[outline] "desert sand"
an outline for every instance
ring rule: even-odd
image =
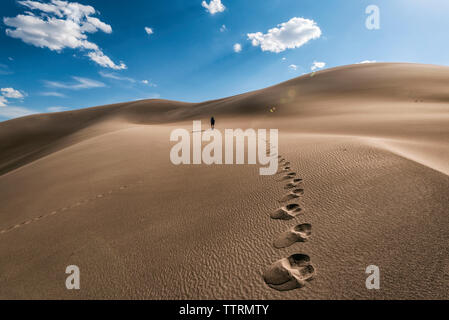
[[[449,299],[449,67],[412,64],[376,63],[339,67],[305,75],[266,89],[203,103],[185,103],[162,100],[146,100],[58,113],[34,115],[0,123],[0,299],[409,299]],[[260,176],[257,165],[173,165],[170,161],[170,132],[177,127],[191,130],[193,120],[202,120],[205,126],[212,115],[217,119],[216,128],[279,128],[280,173],[272,176]],[[68,265],[78,265],[81,273],[81,290],[67,290],[65,269]],[[380,290],[367,290],[365,268],[371,264],[380,266]]]

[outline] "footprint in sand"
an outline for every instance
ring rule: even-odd
[[[272,264],[264,273],[263,277],[268,286],[279,291],[286,291],[291,290],[305,286],[307,281],[312,280],[315,275],[315,267],[311,264],[309,256],[304,254],[294,254],[289,257],[281,259]]]
[[[65,212],[78,207],[95,200],[99,199],[104,198],[108,195],[115,193],[113,190],[110,190],[106,193],[102,193],[87,199],[81,200],[69,206],[63,207],[44,215],[42,215],[13,226],[6,229],[0,230],[0,234],[6,233],[10,231],[43,219],[52,216],[56,215],[56,214]],[[137,182],[129,185],[123,185],[118,187],[119,190],[123,190],[127,189],[136,185],[142,184],[145,182],[142,180],[138,180]]]
[[[300,224],[282,233],[273,243],[275,248],[284,248],[288,247],[296,242],[302,242],[307,241],[310,236],[312,232],[312,228],[311,224]]]
[[[282,208],[278,209],[270,214],[270,217],[273,219],[288,220],[292,219],[298,215],[302,210],[298,204],[294,203],[293,204],[289,204]]]
[[[296,174],[295,172],[291,172],[281,178],[281,181],[288,180],[294,178],[294,177]]]
[[[282,202],[286,202],[293,199],[299,198],[299,195],[298,195],[294,193],[289,193],[284,196],[284,197],[279,200],[278,201],[282,203]]]
[[[292,199],[299,198],[301,194],[302,196],[304,193],[304,189],[299,188],[292,190],[292,191],[284,196],[279,202],[284,202],[288,201]]]
[[[291,170],[291,167],[289,166],[282,165],[281,168],[277,173],[283,173],[287,172]]]
[[[294,179],[290,182],[285,185],[284,188],[285,189],[290,189],[298,187],[301,184],[302,180],[303,179],[299,179],[298,177],[298,179]]]

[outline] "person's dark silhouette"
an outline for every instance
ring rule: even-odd
[[[211,117],[210,122],[211,122],[211,126],[212,130],[214,129],[215,121],[214,117]]]

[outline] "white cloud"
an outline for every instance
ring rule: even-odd
[[[68,110],[68,108],[66,107],[58,106],[54,106],[56,107],[51,107],[47,108],[47,111],[50,112],[60,112]]]
[[[110,34],[112,30],[111,26],[92,16],[96,11],[92,6],[84,5],[78,3],[58,0],[52,0],[47,3],[27,0],[17,2],[31,10],[39,11],[39,15],[28,11],[15,17],[4,17],[3,21],[9,28],[6,29],[6,34],[11,37],[20,39],[26,43],[42,48],[47,48],[53,51],[59,52],[65,48],[88,50],[87,56],[97,63],[104,67],[116,69],[124,69],[127,67],[122,63],[118,66],[109,59],[96,44],[87,40],[87,34],[101,31]]]
[[[242,51],[242,47],[241,44],[237,43],[235,44],[234,44],[233,48],[234,52],[238,53]]]
[[[149,35],[153,34],[154,33],[153,29],[149,27],[146,27],[144,28],[146,33]]]
[[[17,17],[11,18],[5,17],[3,20],[6,25],[16,29],[6,29],[6,34],[11,37],[20,39],[26,43],[42,48],[46,47],[55,51],[59,51],[67,47],[72,49],[79,48],[91,50],[98,50],[98,46],[95,44],[86,40],[87,36],[83,32],[80,25],[70,20],[61,19],[46,17],[40,17],[32,15],[18,15]]]
[[[220,32],[225,32],[227,29],[226,25],[223,24],[220,28]]]
[[[263,51],[267,51],[279,53],[289,49],[298,48],[310,41],[310,40],[318,38],[321,36],[321,31],[315,21],[309,19],[294,17],[287,22],[279,24],[276,28],[269,29],[265,35],[261,32],[251,33],[247,34],[249,40],[251,40],[253,46],[260,46]]]
[[[282,61],[286,61],[286,58],[284,57],[283,56]]]
[[[118,75],[114,73],[110,73],[101,71],[99,73],[102,77],[116,80],[123,81],[127,81],[133,83],[137,82],[136,81],[135,79],[128,77],[123,77]]]
[[[90,58],[92,60],[103,67],[112,68],[110,69],[118,70],[122,70],[127,68],[127,66],[122,62],[121,61],[120,65],[116,65],[112,60],[101,51],[99,50],[95,50],[97,51],[92,51],[87,54]]]
[[[94,80],[86,78],[78,77],[74,77],[72,78],[76,81],[73,83],[68,83],[70,84],[60,82],[50,81],[46,81],[47,86],[56,88],[74,90],[87,89],[94,88],[105,87],[105,84],[101,82]]]
[[[0,96],[0,107],[6,107],[7,103],[8,102],[6,98],[2,96]]]
[[[292,64],[288,67],[293,70],[297,70],[298,66],[297,68],[297,65]]]
[[[24,108],[20,107],[10,106],[7,104],[9,103],[8,99],[20,99],[24,98],[24,94],[13,88],[10,87],[6,88],[0,88],[0,118],[5,118],[9,119],[29,115],[35,113],[34,111]]]
[[[217,13],[222,12],[224,11],[226,7],[221,3],[221,0],[211,0],[209,3],[209,5],[206,1],[202,1],[202,7],[206,8],[206,9],[209,13],[213,15]]]
[[[314,61],[311,67],[311,70],[314,71],[318,69],[321,69],[325,67],[326,63],[324,62],[320,62]]]
[[[1,88],[0,90],[2,95],[7,98],[20,99],[22,99],[24,96],[21,92],[12,88]]]
[[[14,118],[35,114],[36,112],[33,111],[25,108],[19,107],[6,107],[4,108],[0,108],[0,117],[7,118],[9,119]]]
[[[6,99],[22,99],[24,98],[24,94],[21,92],[13,88],[9,87],[7,88],[1,88],[0,91],[0,107],[7,107],[8,103],[8,100]]]
[[[374,60],[365,60],[358,63],[359,64],[363,64],[372,63],[376,63],[376,61]]]
[[[97,32],[97,29],[109,34],[112,33],[112,27],[109,25],[99,20],[98,18],[94,17],[86,17],[87,23],[86,23],[82,26],[82,30],[86,32],[93,33]]]

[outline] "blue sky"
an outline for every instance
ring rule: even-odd
[[[0,6],[0,121],[26,114],[76,109],[119,102],[151,98],[159,98],[195,102],[224,97],[266,87],[310,72],[315,62],[316,70],[368,60],[382,62],[410,62],[449,65],[449,44],[447,32],[449,28],[449,1],[441,0],[220,0],[183,0],[155,1],[149,0],[117,1],[103,0],[86,0],[68,1],[52,0],[30,1],[2,0]],[[370,30],[365,27],[366,14],[365,10],[368,5],[377,5],[380,11],[380,29]]]

